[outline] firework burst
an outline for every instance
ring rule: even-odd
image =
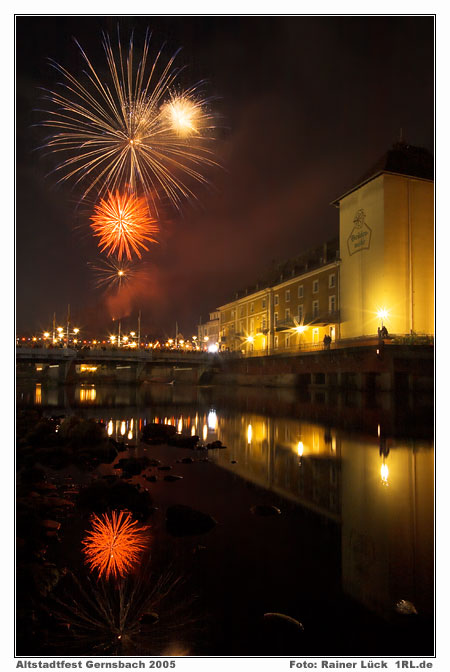
[[[137,276],[136,264],[128,261],[117,261],[112,258],[98,264],[87,262],[94,272],[96,277],[95,287],[100,288],[106,287],[109,290],[117,289],[119,291]]]
[[[86,66],[82,82],[61,65],[51,61],[52,66],[64,77],[59,90],[46,92],[45,98],[55,105],[42,125],[53,129],[53,134],[47,139],[46,147],[64,157],[56,169],[62,176],[59,181],[71,180],[84,185],[83,199],[92,190],[101,194],[106,190],[124,189],[126,185],[142,190],[155,208],[157,200],[166,197],[178,208],[183,198],[196,197],[189,184],[193,182],[207,182],[204,172],[208,166],[218,165],[208,145],[214,127],[212,115],[198,85],[174,95],[174,84],[181,70],[174,65],[178,51],[164,66],[161,49],[152,63],[149,57],[150,36],[147,32],[140,58],[136,57],[132,38],[127,53],[118,41],[118,51],[116,56],[108,35],[103,35],[103,45],[109,70],[109,82],[99,75],[81,46],[77,43]]]
[[[95,214],[91,216],[91,226],[95,236],[100,238],[98,245],[102,252],[108,248],[108,256],[116,253],[119,263],[125,255],[131,261],[133,252],[141,259],[141,248],[147,251],[149,250],[144,241],[157,242],[150,234],[156,233],[158,229],[156,222],[149,214],[146,200],[143,197],[139,198],[131,193],[116,191],[115,195],[109,192],[107,199],[100,198],[100,203],[93,207]]]
[[[137,522],[133,521],[130,513],[123,511],[113,511],[110,517],[106,513],[100,517],[94,514],[92,518],[92,530],[88,532],[82,543],[85,560],[91,571],[97,572],[99,577],[111,578],[111,576],[115,579],[126,576],[138,563],[148,543],[148,526],[138,526]]]

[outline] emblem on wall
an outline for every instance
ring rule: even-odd
[[[365,222],[366,216],[364,209],[359,209],[356,213],[353,220],[353,228],[347,240],[349,255],[353,255],[355,253],[364,249],[369,249],[371,238],[371,230]]]

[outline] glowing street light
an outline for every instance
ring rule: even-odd
[[[381,308],[377,311],[377,315],[378,317],[381,321],[381,325],[383,328],[383,320],[386,320],[389,314],[387,310],[385,308]]]

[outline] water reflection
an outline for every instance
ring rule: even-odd
[[[391,618],[396,603],[404,599],[414,604],[420,614],[433,614],[433,546],[434,460],[431,425],[426,422],[430,409],[424,404],[418,408],[412,398],[399,407],[390,396],[376,400],[357,393],[339,395],[323,392],[318,404],[313,394],[301,395],[289,390],[222,389],[218,390],[160,385],[156,386],[110,388],[101,386],[70,389],[37,387],[18,391],[18,405],[47,407],[50,413],[77,414],[98,419],[105,424],[109,436],[137,447],[145,423],[166,423],[189,435],[198,435],[205,444],[219,439],[228,449],[209,451],[208,456],[221,468],[287,500],[316,516],[319,525],[330,524],[339,530],[342,588],[346,594],[386,618]],[[293,533],[301,535],[301,528]]]

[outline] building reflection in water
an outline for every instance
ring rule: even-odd
[[[108,435],[133,447],[138,446],[143,426],[149,422],[172,424],[182,433],[199,436],[205,444],[219,439],[228,449],[209,451],[208,456],[219,466],[310,511],[340,530],[342,587],[345,593],[385,618],[391,616],[396,601],[405,600],[412,602],[420,614],[433,614],[434,468],[433,444],[431,440],[397,440],[384,432],[392,426],[392,417],[383,408],[376,412],[385,419],[377,419],[372,406],[367,409],[368,424],[364,431],[345,430],[301,418],[299,414],[305,409],[320,412],[327,407],[312,407],[310,399],[295,406],[287,391],[277,392],[273,402],[262,394],[258,405],[255,390],[246,399],[246,407],[263,407],[263,412],[241,412],[243,404],[217,398],[214,404],[205,405],[205,399],[197,399],[198,389],[146,390],[139,404],[129,395],[137,395],[136,390],[113,390],[79,387],[69,393],[57,388],[41,388],[37,384],[23,403],[66,409],[78,403],[78,408],[70,411],[98,419],[105,425]],[[341,420],[346,421],[347,408],[341,401]],[[288,419],[283,412],[290,405]],[[328,410],[328,418],[334,418],[333,411]]]
[[[94,385],[83,385],[76,389],[76,394],[78,391],[78,399],[81,404],[83,404],[91,402],[95,402],[97,397],[97,393],[96,389]]]

